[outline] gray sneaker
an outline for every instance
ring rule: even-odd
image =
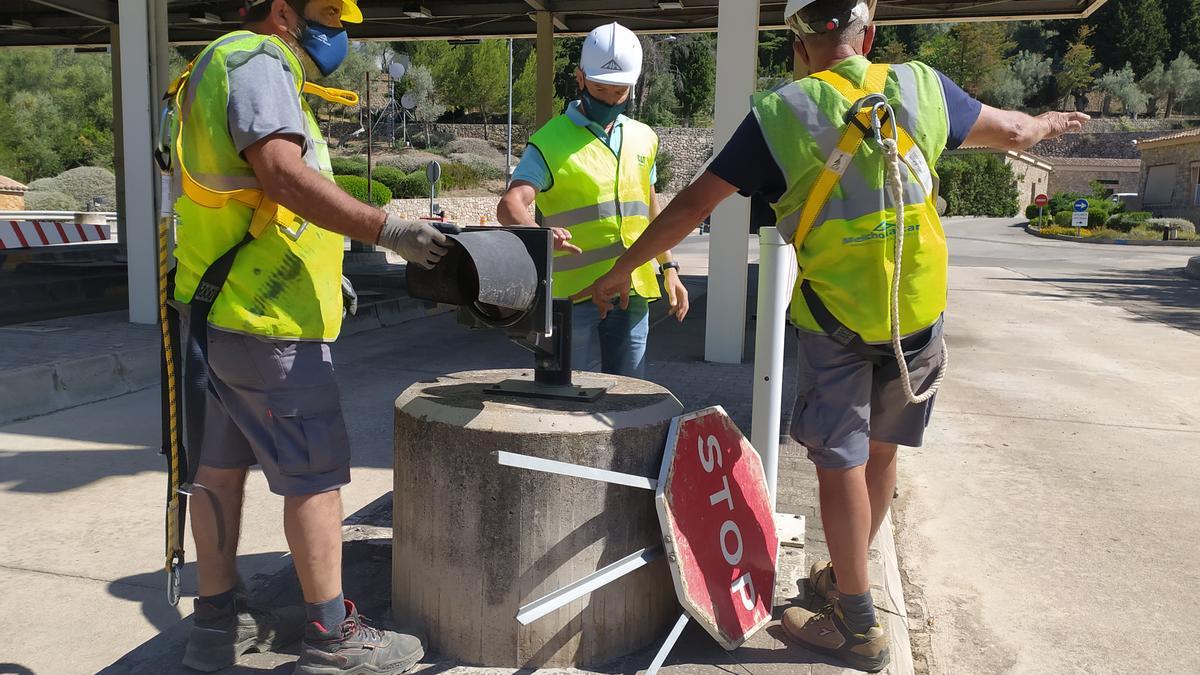
[[[420,640],[414,636],[372,628],[357,611],[353,603],[346,600],[346,618],[340,625],[327,628],[316,622],[309,622],[294,673],[298,675],[330,675],[351,673],[366,675],[395,675],[411,669],[424,657],[424,651]]]
[[[250,605],[245,595],[237,594],[227,607],[219,609],[197,599],[194,606],[193,625],[182,662],[186,667],[205,672],[215,671],[234,665],[240,656],[248,652],[263,652],[276,650],[294,642],[303,635],[306,616],[303,607],[291,607],[274,610],[259,609]]]

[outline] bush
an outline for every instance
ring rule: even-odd
[[[1017,215],[1019,211],[1017,183],[1011,167],[995,155],[981,154],[970,154],[944,157],[938,165],[942,197],[947,201],[946,216],[970,216],[1011,217]]]
[[[427,178],[424,170],[418,170],[406,175],[398,185],[394,193],[394,198],[403,199],[428,198],[430,193]]]
[[[464,137],[449,142],[446,146],[446,151],[451,154],[458,153],[475,155],[488,158],[497,157],[503,162],[503,152],[497,149],[488,141],[476,138],[468,138]]]
[[[1080,199],[1088,198],[1087,196],[1080,193],[1067,192],[1069,193],[1057,193],[1051,196],[1049,203],[1047,208],[1048,212],[1056,214],[1063,211],[1072,212],[1074,207],[1074,203]]]
[[[58,184],[54,177],[46,177],[33,180],[27,187],[29,192],[60,192]]]
[[[107,211],[116,210],[117,197],[116,192],[116,178],[109,170],[98,167],[78,167],[58,175],[54,180],[56,190],[70,196],[75,202],[73,209],[86,210],[94,198],[98,197],[104,200],[97,208]]]
[[[438,161],[445,164],[445,158],[435,154],[418,150],[406,150],[397,155],[381,157],[376,163],[377,166],[389,166],[394,167],[408,174],[418,169],[424,169],[430,161]]]
[[[368,166],[366,160],[358,157],[335,157],[330,160],[334,175],[345,175],[365,177],[366,175]]]
[[[372,179],[383,184],[395,195],[398,191],[398,187],[407,177],[406,173],[394,167],[382,166],[378,166],[372,172]]]
[[[1111,215],[1111,210],[1109,209],[1097,206],[1091,206],[1088,211],[1088,228],[1097,228],[1104,227]]]
[[[366,178],[356,176],[335,176],[336,183],[345,191],[360,201],[382,207],[391,201],[393,193],[384,185],[376,180],[371,180],[370,194],[372,199],[368,203],[368,187]]]
[[[1107,227],[1124,232],[1129,232],[1135,227],[1143,223],[1151,217],[1151,212],[1139,211],[1137,212],[1131,212],[1117,213],[1111,216],[1106,224]]]
[[[1168,229],[1174,229],[1176,233],[1181,238],[1190,239],[1196,235],[1196,225],[1187,220],[1176,218],[1153,218],[1145,220],[1142,226],[1149,228],[1159,233],[1159,238],[1161,238],[1161,233]]]
[[[1104,238],[1117,240],[1129,238],[1127,234],[1121,231],[1105,227],[1101,227],[1092,231],[1092,236],[1096,238]]]
[[[1059,227],[1070,227],[1073,216],[1073,212],[1068,210],[1069,211],[1059,211],[1054,214],[1054,223]]]
[[[660,193],[667,188],[674,176],[673,166],[674,162],[674,158],[671,153],[660,149],[656,159],[657,180],[654,187],[656,191]]]
[[[442,166],[441,189],[447,191],[457,189],[467,189],[478,187],[482,181],[482,175],[469,165],[458,163],[450,163]]]
[[[488,157],[467,153],[452,153],[449,158],[454,162],[468,166],[475,170],[483,179],[503,179],[506,166],[503,157]],[[516,161],[512,165],[516,167]]]
[[[1045,215],[1040,218],[1035,216],[1030,221],[1030,225],[1034,227],[1045,228],[1054,226],[1054,218],[1049,215]]]
[[[1075,228],[1059,226],[1056,225],[1042,228],[1040,233],[1044,234],[1060,236],[1077,237],[1077,232]],[[1083,229],[1078,233],[1084,237],[1090,236],[1090,230]]]
[[[26,210],[35,211],[76,211],[76,200],[69,195],[58,191],[44,191],[39,190],[26,192],[24,197]]]

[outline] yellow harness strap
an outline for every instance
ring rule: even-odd
[[[191,176],[184,162],[180,159],[178,163],[183,191],[187,197],[200,206],[216,209],[224,207],[231,199],[254,210],[249,228],[249,234],[257,239],[273,221],[288,228],[304,220],[265,195],[262,190],[249,188],[226,191],[214,190],[202,184]],[[357,105],[359,101],[358,93],[352,91],[324,87],[306,81],[301,89],[303,93],[317,96],[329,102],[348,106]],[[182,110],[181,99],[185,85],[191,73],[191,63],[185,70],[168,88],[167,96],[173,97],[176,110]],[[175,136],[175,154],[178,159],[182,157],[182,123]]]
[[[854,124],[849,124],[811,189],[803,207],[793,239],[793,244],[799,247],[812,229],[837,185],[865,140],[866,136],[865,128],[872,128],[872,109],[863,109],[856,114],[862,128]],[[868,69],[863,87],[859,88],[843,76],[831,71],[822,71],[811,76],[830,85],[849,101],[858,101],[871,94],[884,93],[890,66],[886,64],[872,64]],[[899,150],[903,158],[916,145],[910,134],[897,125]],[[885,137],[890,131],[890,127],[884,126]]]

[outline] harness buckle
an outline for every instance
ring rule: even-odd
[[[890,106],[885,96],[880,93],[873,93],[860,99],[852,104],[845,117],[846,122],[855,126],[867,137],[873,138],[881,143],[883,139],[882,127],[890,118]],[[860,114],[869,109],[871,120],[869,126],[859,119]]]

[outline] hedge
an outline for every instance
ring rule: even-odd
[[[442,166],[441,185],[441,190],[466,189],[478,187],[482,181],[482,177],[476,169],[465,164],[457,163],[450,163]]]
[[[421,198],[428,198],[430,194],[430,189],[425,170],[417,170],[405,175],[403,180],[397,187],[395,194],[396,198],[406,199]]]
[[[406,173],[394,167],[382,166],[377,166],[372,173],[372,179],[383,184],[395,195],[399,191],[398,187],[407,177]]]
[[[335,175],[335,180],[342,189],[363,203],[371,203],[377,206],[381,207],[389,203],[392,198],[392,193],[386,186],[378,181],[372,180],[370,189],[371,201],[368,202],[368,194],[367,179],[357,176]]]
[[[47,191],[27,191],[24,196],[24,209],[32,211],[77,211],[77,203],[75,199],[66,193],[51,190]]]
[[[969,216],[1012,217],[1019,213],[1017,182],[1011,167],[1006,164],[997,156],[988,154],[971,154],[943,157],[937,168],[940,179],[940,193],[947,203],[946,216]]]
[[[1176,218],[1152,218],[1142,222],[1142,226],[1152,229],[1160,233],[1168,229],[1174,229],[1177,235],[1182,235],[1183,238],[1190,238],[1196,235],[1196,225],[1187,220]]]
[[[366,160],[355,157],[335,157],[331,159],[331,165],[335,175],[345,175],[365,177],[367,172],[367,164]]]
[[[1144,211],[1131,212],[1117,213],[1111,216],[1106,224],[1106,227],[1123,232],[1129,232],[1135,227],[1143,223],[1151,217],[1152,213]]]

